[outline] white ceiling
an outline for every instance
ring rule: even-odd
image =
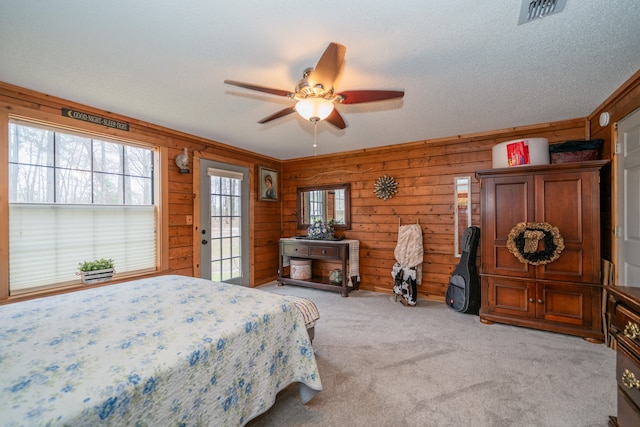
[[[314,67],[327,45],[333,41],[347,46],[344,70],[336,91],[364,89],[405,90],[404,100],[337,106],[348,127],[341,131],[324,122],[318,125],[318,154],[331,153],[587,116],[640,68],[640,2],[636,0],[568,0],[563,12],[517,26],[521,0],[401,0],[327,0],[320,2],[296,0],[55,0],[0,0],[0,81],[17,85],[281,159],[313,156],[313,126],[295,114],[261,125],[255,122],[294,103],[288,99],[223,84],[225,78],[291,91],[307,67]]]

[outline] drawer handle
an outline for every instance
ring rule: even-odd
[[[623,334],[627,337],[631,339],[635,339],[639,337],[640,337],[640,327],[635,323],[631,323],[633,322],[629,321],[625,328]]]
[[[632,388],[640,389],[640,380],[636,379],[635,375],[627,369],[625,369],[621,379],[622,384],[629,389],[634,389]]]
[[[322,252],[323,255],[326,254],[326,250],[323,249]]]

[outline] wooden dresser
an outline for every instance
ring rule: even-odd
[[[610,417],[609,425],[625,427],[630,426],[640,426],[640,287],[612,286],[606,286],[609,295],[608,304],[608,311],[611,321],[610,332],[617,342],[616,374],[617,386],[617,417]]]
[[[533,166],[525,166],[477,171],[481,186],[481,303],[480,320],[487,324],[498,322],[580,336],[590,341],[601,342],[604,338],[601,314],[602,289],[600,278],[600,170],[608,161],[595,161]],[[545,264],[520,260],[509,248],[509,236],[513,229],[517,231],[523,222],[528,227],[556,227],[565,245],[558,258]],[[541,256],[547,248],[546,234],[533,252],[529,247],[527,256]]]

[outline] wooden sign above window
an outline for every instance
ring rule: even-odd
[[[62,115],[68,117],[79,120],[109,127],[124,131],[129,131],[129,124],[125,122],[122,122],[107,118],[102,117],[87,113],[81,112],[74,110],[63,108],[62,111]]]

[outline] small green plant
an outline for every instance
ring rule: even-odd
[[[106,259],[102,258],[97,260],[91,261],[85,261],[79,264],[79,271],[85,272],[92,271],[109,269],[114,268],[114,261],[111,259]]]

